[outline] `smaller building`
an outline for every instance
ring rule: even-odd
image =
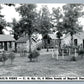
[[[0,49],[5,49],[3,50],[9,51],[11,49],[15,50],[15,39],[10,35],[2,35],[1,33],[0,38]]]
[[[57,38],[56,31],[55,33],[51,33],[43,36],[43,47],[46,48],[48,46],[50,48],[58,47],[59,43],[58,41],[60,40]],[[64,37],[59,38],[62,39]]]
[[[16,42],[17,46],[17,52],[21,52],[25,50],[28,51],[29,51],[29,41],[28,36],[24,36],[20,37]],[[35,40],[32,36],[31,41],[31,49],[32,51],[38,47],[40,47],[42,45],[42,41],[40,40]]]
[[[80,47],[84,48],[84,32],[79,32],[73,35],[73,45],[76,46],[82,46]],[[66,45],[70,46],[71,42],[71,36],[69,32],[66,36],[65,34],[65,36],[62,40],[62,45]]]

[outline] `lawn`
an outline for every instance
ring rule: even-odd
[[[0,62],[0,76],[32,76],[30,77],[34,76],[43,77],[47,77],[54,76],[52,77],[61,76],[59,77],[66,76],[78,76],[76,77],[80,76],[84,76],[84,59],[80,59],[76,61],[66,61],[62,59],[57,60],[53,58],[52,57],[50,52],[46,53],[46,52],[41,51],[40,50],[41,54],[38,59],[38,63],[37,61],[35,62],[29,62],[29,59],[26,57],[20,57],[20,56],[16,54],[16,57],[13,63],[13,65],[10,65],[10,60],[6,61],[6,63],[3,67],[3,63]],[[63,57],[58,57],[61,58]]]

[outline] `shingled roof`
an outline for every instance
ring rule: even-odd
[[[23,36],[21,37],[15,42],[20,43],[25,43],[29,40],[28,37],[29,36]],[[33,37],[32,36],[32,41],[37,42]]]
[[[2,35],[1,33],[0,37],[0,41],[15,41],[15,39],[10,35]]]
[[[15,42],[20,43],[25,43],[28,39],[27,35],[26,37],[21,37]]]

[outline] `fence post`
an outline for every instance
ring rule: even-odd
[[[54,58],[54,50],[52,48],[52,58]]]
[[[77,51],[75,47],[75,57],[77,57]]]
[[[70,47],[69,49],[69,57],[70,55]]]
[[[58,49],[58,47],[56,52],[57,58],[58,61],[58,53],[59,55],[58,51],[59,53]]]

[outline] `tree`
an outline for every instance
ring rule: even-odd
[[[17,40],[19,38],[20,34],[19,35],[20,31],[20,28],[19,30],[20,25],[19,24],[16,20],[15,18],[14,18],[12,23],[8,24],[12,27],[13,32],[12,30],[12,34],[13,34],[15,39]]]
[[[78,22],[78,18],[82,16],[84,13],[82,12],[83,8],[83,5],[81,4],[68,4],[63,6],[64,13],[63,24],[64,28],[63,29],[65,33],[70,33],[71,37],[71,47],[73,47],[73,35],[77,32],[78,32],[82,31],[82,27],[80,26]]]
[[[39,21],[37,21],[38,25],[37,23],[38,28],[38,32],[43,35],[41,36],[44,37],[46,34],[47,36],[50,31],[50,29],[52,26],[50,15],[50,13],[47,6],[43,6],[40,11],[39,11],[37,20]],[[47,52],[48,50],[48,42],[47,44]],[[47,40],[49,39],[47,38],[45,39]],[[43,39],[43,40],[44,40],[44,39]]]
[[[34,4],[23,4],[18,8],[16,9],[20,14],[22,17],[20,21],[20,23],[22,30],[23,31],[28,34],[29,44],[29,53],[31,53],[31,36],[33,33],[35,29],[35,25],[33,24],[35,24],[36,16],[37,16],[36,9],[36,5]],[[22,24],[21,25],[21,23],[22,23]]]
[[[9,54],[8,58],[9,58],[11,62],[11,66],[12,65],[15,58],[15,54],[12,50]]]
[[[0,14],[0,34],[3,34],[3,30],[6,25],[6,22],[3,18],[4,16]],[[0,11],[2,8],[2,6],[0,4]],[[1,14],[1,11],[0,12]]]
[[[10,32],[10,33],[14,35],[14,37],[16,40],[20,37],[23,32],[21,32],[22,29],[20,23],[19,25],[19,21],[18,23],[14,17],[12,23],[8,23],[8,26],[13,28],[12,29]],[[17,43],[15,43],[15,51],[17,51]]]
[[[63,15],[61,11],[62,11],[60,7],[56,8],[53,8],[52,11],[53,11],[52,16],[52,20],[54,24],[54,27],[56,27],[52,30],[57,31],[56,35],[58,39],[59,45],[59,56],[61,53],[61,40],[63,28],[62,19],[63,21]]]
[[[8,7],[14,6],[16,5],[11,3],[7,3],[4,5],[10,6]]]

